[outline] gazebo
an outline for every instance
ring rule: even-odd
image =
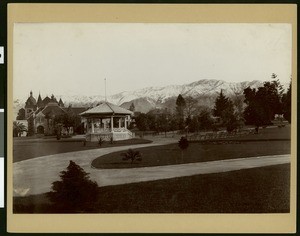
[[[127,129],[130,121],[130,116],[133,115],[133,112],[113,104],[107,102],[103,102],[98,105],[86,111],[81,113],[80,116],[84,118],[85,127],[86,133],[86,141],[99,141],[100,139],[108,141],[112,140],[116,141],[117,140],[123,140],[130,139],[134,137],[133,133]]]

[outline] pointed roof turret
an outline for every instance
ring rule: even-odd
[[[58,104],[60,107],[64,107],[64,104],[61,98],[60,99],[58,103]]]
[[[37,106],[39,107],[43,107],[43,103],[40,93],[39,94],[37,102]]]

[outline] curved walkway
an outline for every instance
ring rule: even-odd
[[[90,164],[95,158],[112,152],[126,150],[129,148],[137,148],[161,145],[173,143],[178,140],[162,138],[156,139],[153,143],[128,146],[123,146],[108,148],[103,148],[81,151],[57,154],[21,161],[13,164],[13,174],[14,196],[23,196],[43,193],[51,191],[51,183],[58,180],[60,171],[66,168],[70,160],[74,161],[90,174],[91,179],[97,182],[99,186],[105,186],[156,180],[195,175],[200,174],[216,173],[257,167],[288,163],[290,162],[290,154],[282,155],[245,158],[206,162],[164,166],[149,167],[125,169],[93,169]]]

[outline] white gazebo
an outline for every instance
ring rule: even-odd
[[[131,118],[130,118],[133,113],[132,111],[123,108],[113,104],[107,102],[103,102],[96,106],[80,114],[84,119],[86,134],[86,141],[99,141],[100,139],[108,141],[113,140],[115,141],[120,140],[130,139],[134,137],[134,134],[126,128],[129,126]]]

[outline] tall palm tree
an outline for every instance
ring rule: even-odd
[[[23,132],[27,131],[27,130],[26,126],[22,123],[15,121],[13,123],[13,136],[16,137],[20,137]]]

